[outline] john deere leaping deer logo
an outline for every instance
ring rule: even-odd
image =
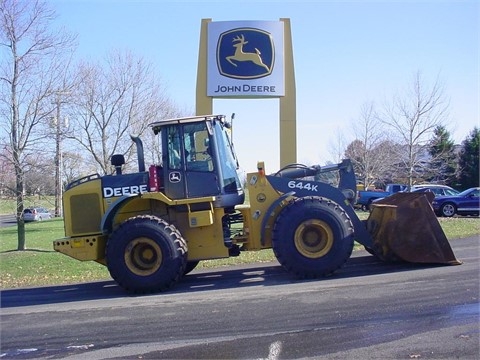
[[[262,30],[250,28],[239,28],[222,33],[219,37],[217,48],[217,63],[219,71],[223,76],[239,79],[252,79],[264,77],[270,75],[273,69],[274,63],[274,47],[271,35],[267,32]]]
[[[227,58],[225,59],[237,68],[237,64],[233,61],[239,62],[250,61],[259,66],[264,67],[268,71],[270,71],[269,67],[263,63],[261,56],[261,52],[255,47],[255,53],[251,52],[244,52],[242,47],[248,43],[245,39],[243,34],[238,36],[233,39],[234,44],[233,45],[236,49],[234,55],[225,57]]]

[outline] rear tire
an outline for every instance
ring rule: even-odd
[[[172,287],[183,276],[187,261],[187,245],[180,233],[174,226],[159,218],[152,216],[139,216],[128,219],[115,230],[107,241],[106,254],[107,266],[111,276],[121,287],[130,292],[139,293],[148,293],[166,290]]]
[[[272,241],[272,247],[279,262],[287,271],[299,278],[315,278],[331,274],[345,263],[351,255],[353,248],[353,225],[348,215],[339,205],[332,201],[321,197],[305,197],[292,200],[283,210],[276,219],[273,230]]]
[[[442,205],[440,211],[441,215],[445,217],[451,217],[455,215],[457,210],[455,204],[447,202]]]

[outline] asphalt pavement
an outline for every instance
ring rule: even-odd
[[[16,224],[16,220],[15,215],[0,215],[0,227],[4,227],[17,225]]]
[[[1,359],[11,359],[168,359],[339,359],[346,360],[369,359],[478,359],[479,350],[479,236],[450,241],[455,254],[464,264],[455,266],[444,266],[381,262],[363,250],[355,251],[344,267],[328,278],[316,280],[296,280],[277,263],[264,263],[205,270],[195,270],[184,278],[176,287],[165,293],[137,296],[127,294],[112,280],[100,282],[18,289],[3,289],[1,299]]]

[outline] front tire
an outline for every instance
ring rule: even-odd
[[[443,204],[440,210],[441,215],[445,217],[452,217],[455,215],[456,211],[456,206],[452,203],[447,203]]]
[[[183,276],[187,261],[187,245],[180,233],[174,226],[159,218],[152,216],[138,216],[129,219],[122,223],[112,234],[108,240],[106,248],[106,254],[107,266],[111,276],[121,287],[130,292],[139,293],[148,293],[166,290],[172,287]]]
[[[321,197],[305,197],[292,200],[283,210],[276,219],[273,230],[272,245],[275,255],[282,266],[289,272],[300,278],[315,278],[331,274],[345,263],[351,255],[353,248],[353,225],[348,215],[339,205],[332,201]]]

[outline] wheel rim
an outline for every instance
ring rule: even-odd
[[[450,216],[454,215],[455,211],[454,206],[450,204],[446,204],[443,208],[443,214],[446,216]]]
[[[299,252],[299,253],[308,258],[319,258],[327,254],[333,246],[334,238],[331,228],[328,224],[320,220],[316,219],[306,221],[300,224],[296,230],[294,236],[294,240],[296,248]]]
[[[162,261],[162,252],[158,244],[152,239],[141,237],[131,241],[125,250],[124,257],[126,265],[130,271],[139,276],[145,276],[153,274],[160,268]]]

